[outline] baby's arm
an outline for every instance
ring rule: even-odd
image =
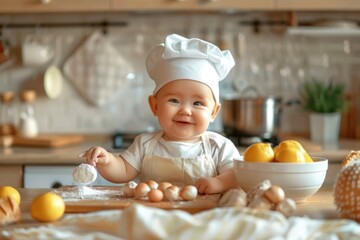
[[[221,193],[233,188],[238,188],[239,186],[235,177],[235,173],[232,167],[231,169],[230,169],[215,177],[202,178],[196,181],[195,184],[200,194],[212,194]]]
[[[87,163],[91,165],[96,166],[98,170],[102,177],[111,182],[117,183],[121,183],[130,181],[134,179],[139,173],[125,160],[119,156],[115,156],[104,149],[104,148],[96,146],[91,148],[88,150],[80,154],[79,157],[86,157]]]

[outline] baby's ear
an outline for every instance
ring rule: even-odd
[[[216,103],[216,105],[215,105],[211,114],[211,117],[210,122],[214,122],[215,119],[221,108],[221,104],[220,103]]]
[[[151,94],[148,98],[148,102],[151,110],[154,116],[157,116],[157,102],[156,98],[152,95]]]

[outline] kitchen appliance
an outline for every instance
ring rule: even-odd
[[[223,119],[223,126],[225,135],[233,141],[235,145],[250,145],[256,142],[269,142],[277,146],[278,141],[277,137],[280,129],[280,117],[282,106],[282,99],[278,97],[236,97],[234,98],[222,99]]]
[[[120,133],[116,133],[112,136],[113,148],[116,149],[125,149],[129,147],[131,145],[135,138],[138,134],[136,133],[128,133],[118,132]]]

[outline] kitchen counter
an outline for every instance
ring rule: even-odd
[[[109,136],[98,135],[100,136],[84,136],[84,141],[78,143],[60,147],[54,147],[50,148],[42,147],[20,146],[14,146],[7,148],[0,148],[0,165],[40,165],[44,164],[49,165],[65,165],[70,164],[75,165],[83,162],[83,159],[77,157],[80,153],[94,146],[98,145],[103,147],[114,153],[119,151],[119,149],[112,149],[112,142]]]
[[[309,198],[304,202],[297,204],[297,208],[295,216],[302,216],[311,218],[316,219],[340,219],[340,217],[333,202],[332,185],[324,185],[317,193]],[[21,223],[9,225],[4,228],[31,227],[36,226],[41,224],[32,219],[30,215],[30,209],[31,203],[35,197],[41,194],[52,190],[50,189],[25,189],[18,189],[22,197],[21,201],[21,205],[22,219]],[[104,202],[104,209],[109,209],[109,206],[105,206],[107,202]],[[72,213],[65,213],[68,214],[74,214]]]
[[[84,141],[80,143],[62,147],[55,148],[33,147],[22,147],[18,146],[7,148],[0,148],[0,165],[42,165],[40,164],[55,165],[78,164],[84,161],[82,159],[77,157],[79,153],[97,145],[101,146],[109,150],[110,152],[117,153],[121,151],[121,149],[112,149],[112,139],[108,136],[90,136],[88,137],[84,137]],[[353,150],[360,150],[360,140],[354,139],[341,139],[338,146],[325,147],[312,143],[309,139],[291,136],[284,137],[281,140],[289,139],[298,140],[311,155],[327,158],[331,162],[341,162],[346,154]],[[239,147],[241,155],[246,148],[247,147]]]

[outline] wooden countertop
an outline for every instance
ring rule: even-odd
[[[304,202],[297,204],[297,208],[295,216],[302,216],[311,218],[316,219],[339,219],[340,217],[333,202],[332,185],[325,185],[314,195],[309,198]],[[30,209],[31,203],[35,197],[40,194],[53,190],[51,189],[25,189],[23,188],[18,190],[22,196],[21,203],[22,221],[20,223],[7,226],[4,228],[29,227],[36,226],[41,224],[32,219],[30,215]],[[208,202],[218,201],[219,197],[213,195]],[[106,204],[104,203],[104,209],[109,209],[109,206],[105,206]],[[94,208],[93,211],[101,210],[101,208]],[[119,209],[119,207],[114,204],[114,209]],[[65,213],[68,214],[74,214],[72,213]],[[146,204],[150,206],[152,204]],[[205,210],[210,208],[204,208]],[[215,207],[216,205],[211,206]]]

